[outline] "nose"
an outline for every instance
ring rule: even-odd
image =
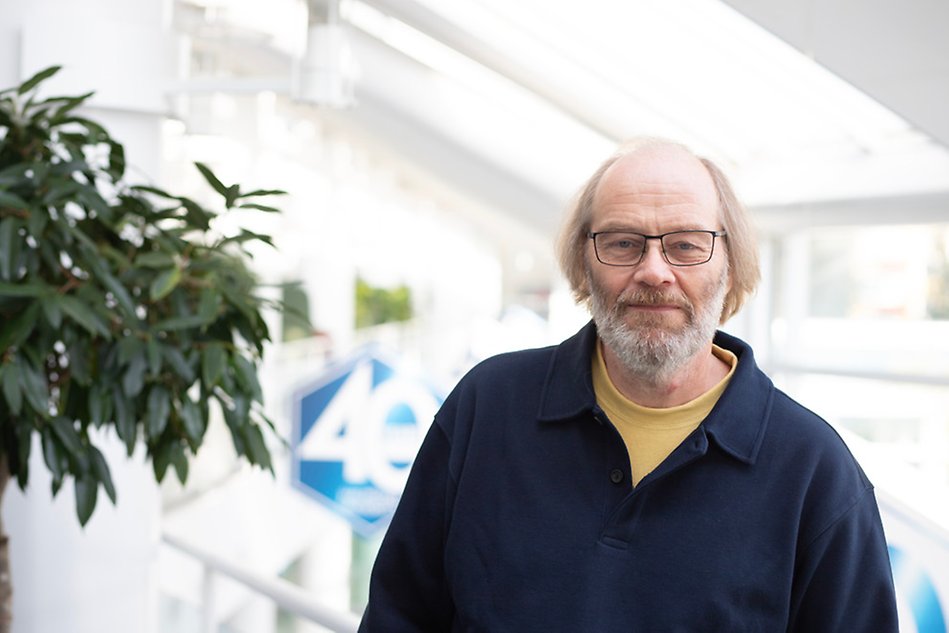
[[[658,239],[647,239],[645,252],[642,259],[634,270],[633,277],[634,281],[650,286],[658,286],[672,283],[675,279],[671,266],[665,259],[662,252],[662,245]]]

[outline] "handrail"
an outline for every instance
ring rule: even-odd
[[[279,607],[292,614],[329,629],[335,633],[357,633],[359,618],[354,614],[337,610],[317,603],[311,594],[297,586],[279,577],[269,578],[262,577],[222,557],[196,547],[173,535],[165,533],[162,537],[163,541],[174,548],[202,562],[205,568],[205,593],[209,591],[209,572],[222,574],[273,600]],[[205,615],[202,619],[206,633],[211,633],[217,629],[213,625],[210,610],[213,606],[213,596],[205,595]]]

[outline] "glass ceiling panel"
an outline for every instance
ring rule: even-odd
[[[583,3],[561,0],[410,0],[406,3],[438,15],[458,29],[457,42],[470,50],[472,39],[484,45],[486,59],[499,71],[537,91],[563,109],[616,140],[636,134],[666,135],[685,141],[699,151],[730,164],[734,171],[762,178],[772,190],[782,183],[762,172],[769,165],[794,167],[803,177],[842,167],[857,183],[841,183],[839,192],[832,181],[808,188],[808,196],[846,197],[860,192],[851,164],[870,161],[874,179],[874,195],[905,193],[907,189],[946,189],[949,176],[939,176],[948,154],[899,117],[718,0],[640,1],[587,0]],[[755,194],[784,202],[794,197],[791,191]],[[900,156],[896,169],[874,167],[877,161],[889,166],[891,156]],[[915,166],[928,178],[908,176]]]

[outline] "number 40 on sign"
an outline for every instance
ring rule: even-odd
[[[296,485],[351,523],[354,529],[364,536],[369,536],[386,525],[394,510],[406,480],[411,463],[443,398],[421,377],[373,351],[366,351],[329,369],[311,386],[294,396],[293,472]]]

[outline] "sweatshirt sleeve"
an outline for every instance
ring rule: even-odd
[[[404,492],[382,544],[371,573],[368,604],[359,628],[359,633],[405,633],[444,632],[450,630],[454,611],[445,577],[444,548],[448,519],[448,495],[453,487],[449,473],[450,444],[444,431],[436,422],[430,428],[414,463]]]
[[[877,503],[872,488],[868,487],[850,508],[841,508],[842,515],[805,548],[798,562],[792,596],[790,625],[788,631],[795,633],[897,633],[899,629],[891,568]]]

